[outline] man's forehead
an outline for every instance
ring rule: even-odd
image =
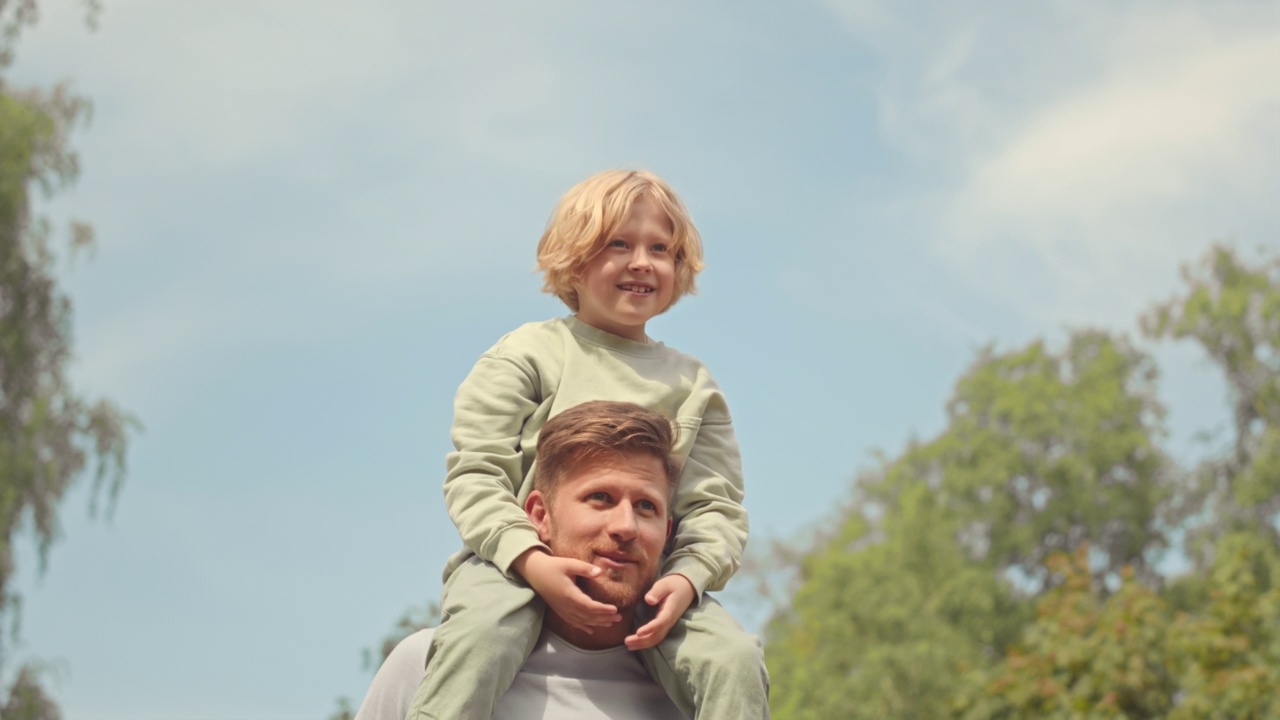
[[[569,468],[565,480],[586,484],[626,484],[649,490],[659,495],[665,495],[668,485],[665,464],[661,459],[653,455],[637,453],[585,459]]]

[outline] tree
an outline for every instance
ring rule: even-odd
[[[989,559],[1001,570],[1014,570],[1025,580],[1046,583],[1045,561],[1054,552],[1071,552],[1088,542],[1101,575],[1130,565],[1143,575],[1149,574],[1149,556],[1166,545],[1157,511],[1166,497],[1171,465],[1156,443],[1163,433],[1163,409],[1155,398],[1156,369],[1151,359],[1121,338],[1085,329],[1073,333],[1061,353],[1050,352],[1041,340],[1000,356],[987,349],[958,383],[948,406],[948,428],[923,450],[933,463],[939,491],[961,526],[960,542],[977,558]]]
[[[849,515],[836,534],[802,559],[800,585],[789,607],[781,611],[768,626],[766,656],[771,677],[771,708],[779,719],[859,718],[943,718],[960,667],[998,651],[1013,640],[1022,620],[1017,600],[986,565],[975,564],[955,541],[955,526],[925,482],[907,481],[893,511],[874,524],[859,514]],[[904,477],[922,471],[909,456],[883,469],[885,476]]]
[[[944,718],[961,689],[963,673],[996,663],[1030,617],[1030,598],[1064,580],[1046,564],[1053,553],[1089,547],[1096,567],[1089,580],[1099,587],[1129,566],[1145,577],[1151,574],[1149,557],[1165,545],[1158,510],[1166,495],[1170,465],[1158,447],[1163,411],[1154,398],[1154,363],[1121,338],[1088,330],[1075,332],[1061,352],[1053,354],[1041,341],[1001,355],[986,349],[958,382],[948,409],[948,426],[935,440],[910,446],[899,458],[858,479],[854,503],[836,531],[801,557],[794,599],[770,622],[766,652],[775,689],[771,703],[778,718],[867,717]]]
[[[1128,578],[1111,597],[1086,580],[1086,555],[1080,552],[1065,569],[1065,584],[1037,604],[1038,620],[997,667],[971,675],[972,685],[956,706],[965,720],[1013,717],[1165,717],[1175,720],[1198,718],[1268,718],[1280,716],[1280,611],[1280,547],[1277,542],[1276,512],[1280,505],[1280,355],[1280,260],[1266,258],[1251,266],[1227,246],[1214,246],[1200,262],[1185,269],[1187,292],[1157,306],[1142,320],[1145,331],[1154,338],[1191,339],[1198,342],[1226,375],[1233,414],[1232,443],[1223,453],[1176,477],[1170,524],[1192,532],[1196,571],[1170,580],[1161,595]]]
[[[31,193],[37,189],[51,194],[76,178],[79,161],[68,145],[68,133],[85,115],[87,104],[69,93],[65,84],[48,91],[15,89],[0,75],[0,532],[0,614],[14,615],[19,596],[10,583],[14,567],[13,544],[29,523],[38,545],[42,567],[58,534],[57,510],[67,491],[91,464],[93,508],[103,493],[113,502],[123,479],[127,434],[137,423],[108,400],[87,400],[68,383],[65,373],[71,350],[71,302],[57,287],[49,221],[33,216]],[[21,667],[0,708],[0,718],[57,718],[58,710],[42,691],[35,666]],[[35,0],[0,1],[0,72],[8,68],[20,30],[35,21],[37,10]],[[88,225],[74,223],[71,232],[72,250],[91,244],[92,235]],[[91,19],[96,5],[88,3]],[[6,657],[0,644],[0,662]]]
[[[775,684],[774,707],[778,718],[843,717],[1066,718],[1280,718],[1280,439],[1280,257],[1246,263],[1232,248],[1214,246],[1203,260],[1185,270],[1186,292],[1159,305],[1141,321],[1149,337],[1196,340],[1226,375],[1234,417],[1230,447],[1190,470],[1178,468],[1161,448],[1163,410],[1154,398],[1156,369],[1151,359],[1121,338],[1090,330],[1074,332],[1063,351],[1053,352],[1041,341],[1002,355],[986,349],[956,384],[943,433],[857,480],[853,504],[832,533],[794,557],[799,579],[789,604],[778,611],[768,629],[767,655]],[[1183,577],[1161,578],[1153,562],[1171,538],[1192,537],[1194,570]]]
[[[1070,555],[1059,553],[1049,559],[1048,568],[1060,582],[1036,604],[1037,620],[1025,630],[1019,643],[995,667],[975,669],[953,707],[953,716],[965,720],[1001,720],[1030,717],[1052,720],[1136,720],[1165,717],[1173,705],[1176,686],[1168,664],[1167,644],[1171,620],[1163,602],[1153,590],[1135,581],[1132,571],[1123,571],[1120,589],[1109,597],[1093,583],[1087,546],[1082,546]]]
[[[1251,720],[1280,717],[1280,637],[1280,553],[1267,537],[1256,533],[1240,532],[1226,536],[1218,543],[1208,577],[1210,603],[1197,614],[1182,613],[1173,627],[1170,664],[1176,669],[1182,694],[1179,704],[1169,716],[1170,720],[1192,720],[1201,718]]]
[[[1203,463],[1190,474],[1179,495],[1177,520],[1187,522],[1203,542],[1196,556],[1202,565],[1208,562],[1213,538],[1237,530],[1248,530],[1269,536],[1273,543],[1280,544],[1275,521],[1280,509],[1280,258],[1263,259],[1255,265],[1245,264],[1232,248],[1216,244],[1198,264],[1183,268],[1188,292],[1155,307],[1143,320],[1143,329],[1153,338],[1190,339],[1196,341],[1225,375],[1232,409],[1233,439],[1231,451]]]

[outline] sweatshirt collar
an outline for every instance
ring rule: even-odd
[[[648,357],[660,355],[665,347],[662,342],[652,341],[647,343],[631,340],[596,328],[585,323],[570,315],[563,319],[574,334],[584,340],[617,352],[635,356]]]

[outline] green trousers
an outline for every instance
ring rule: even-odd
[[[436,629],[427,659],[426,671],[406,720],[491,720],[499,699],[508,690],[540,635],[545,604],[527,584],[509,578],[492,565],[473,555],[456,567],[445,583],[440,626]],[[768,717],[768,680],[760,640],[743,630],[722,606],[706,594],[698,605],[691,607],[657,647],[639,652],[644,666],[688,717],[698,720],[749,720]]]

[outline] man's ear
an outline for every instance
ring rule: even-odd
[[[550,539],[550,525],[547,498],[540,490],[532,490],[526,500],[525,506],[526,513],[537,530],[541,541],[545,543]]]
[[[673,526],[673,518],[668,517],[667,521],[666,530],[664,537],[664,540],[668,540],[670,539]]]

